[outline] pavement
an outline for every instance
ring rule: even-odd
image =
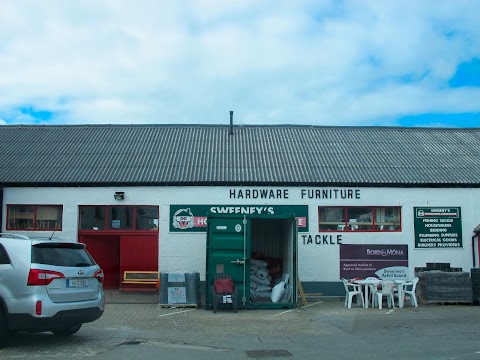
[[[182,307],[161,307],[157,303],[133,305],[125,302],[136,297],[140,301],[151,301],[153,294],[117,294],[115,299],[125,296],[124,303],[107,303],[105,315],[95,323],[84,328],[102,327],[115,334],[115,351],[103,353],[99,360],[120,360],[123,353],[126,359],[134,359],[138,354],[143,358],[155,358],[153,347],[165,359],[240,359],[253,358],[338,359],[430,359],[434,360],[451,359],[480,359],[480,307],[469,305],[421,305],[417,308],[408,305],[403,309],[353,307],[349,309],[344,307],[343,299],[325,298],[294,309],[258,310],[239,310],[236,314],[230,310],[220,310],[215,314],[210,310]]]
[[[227,308],[216,313],[202,308],[160,306],[157,293],[106,291],[106,306],[104,315],[95,322],[84,324],[78,333],[69,338],[59,338],[49,333],[37,334],[20,334],[15,336],[10,347],[0,351],[0,359],[5,360],[24,358],[54,359],[87,358],[99,360],[128,360],[137,359],[188,360],[288,358],[293,359],[411,359],[444,360],[480,359],[480,307],[475,305],[421,305],[417,308],[409,306],[401,309],[353,307],[349,309],[344,307],[343,299],[322,299],[294,309],[256,310],[239,310],[237,314]]]
[[[159,291],[130,291],[108,290],[104,290],[106,302],[106,304],[159,304]]]

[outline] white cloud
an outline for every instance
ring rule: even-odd
[[[476,88],[450,89],[448,83],[459,63],[480,56],[480,28],[477,24],[480,3],[471,1],[444,1],[440,0],[379,2],[375,0],[349,1],[232,1],[152,1],[94,0],[34,2],[23,0],[4,0],[0,13],[0,116],[4,122],[33,122],[33,118],[18,113],[19,108],[26,106],[56,114],[52,121],[66,123],[228,123],[228,110],[235,110],[235,123],[279,123],[361,125],[391,120],[399,116],[441,112],[480,112],[479,94]]]

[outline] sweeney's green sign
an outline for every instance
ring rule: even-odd
[[[308,205],[295,205],[291,206],[283,205],[243,205],[239,206],[223,205],[170,205],[170,232],[206,232],[207,222],[207,213],[222,214],[257,215],[265,216],[283,214],[295,214],[297,220],[299,232],[308,232]]]
[[[428,248],[459,248],[463,247],[462,242],[461,209],[458,207],[444,207],[426,208],[414,207],[414,214],[415,242],[415,248],[421,249]]]

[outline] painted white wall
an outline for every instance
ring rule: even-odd
[[[457,188],[441,189],[419,188],[349,188],[360,191],[360,199],[318,199],[302,198],[300,189],[341,189],[339,188],[308,188],[304,187],[268,188],[288,190],[288,198],[262,199],[230,199],[230,191],[248,188],[216,187],[105,187],[71,188],[60,187],[44,188],[4,188],[2,231],[6,229],[7,204],[33,204],[46,205],[50,204],[63,205],[63,230],[54,236],[76,241],[78,237],[78,205],[154,205],[160,207],[159,262],[159,271],[164,272],[200,272],[202,281],[205,279],[206,257],[206,233],[169,233],[169,227],[171,220],[170,205],[309,205],[309,234],[313,236],[320,234],[318,230],[318,206],[402,206],[402,231],[385,233],[379,232],[328,232],[333,236],[341,235],[343,244],[403,244],[409,246],[409,276],[413,276],[414,268],[424,266],[428,262],[448,262],[453,267],[462,267],[466,272],[473,266],[472,245],[473,230],[480,222],[480,189],[465,189]],[[414,249],[414,207],[460,207],[462,216],[463,248],[437,249]],[[298,245],[299,255],[299,275],[302,281],[338,281],[340,276],[339,245],[304,244],[300,233]],[[125,199],[121,201],[114,200],[114,191],[125,191]],[[22,233],[31,236],[50,235],[50,232],[29,232]],[[478,249],[475,255],[478,267]]]

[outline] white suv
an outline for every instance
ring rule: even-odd
[[[31,239],[25,236],[8,233],[0,233],[0,345],[7,343],[8,337],[12,332],[19,331],[39,332],[50,331],[57,335],[65,336],[75,334],[80,328],[82,323],[91,322],[101,317],[104,311],[105,303],[103,288],[104,273],[86,250],[83,243],[60,241],[51,238],[37,239]]]

